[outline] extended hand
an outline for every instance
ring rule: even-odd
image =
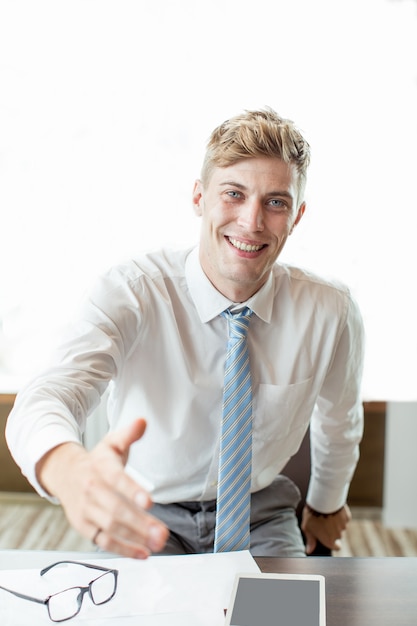
[[[153,504],[148,494],[126,473],[125,468],[130,446],[143,436],[146,426],[145,420],[137,419],[129,426],[117,432],[109,433],[89,453],[80,445],[73,443],[66,443],[56,447],[46,455],[38,465],[38,476],[41,483],[48,492],[59,499],[72,526],[84,536],[90,539],[96,536],[96,544],[104,550],[135,558],[144,558],[162,549],[168,537],[168,531],[164,524],[145,511]]]
[[[312,514],[308,507],[304,507],[302,517],[302,522],[301,527],[306,539],[306,553],[311,554],[314,550],[318,540],[325,546],[332,550],[339,550],[341,546],[340,542],[342,534],[351,518],[350,508],[346,505],[336,513],[325,517],[317,517]]]

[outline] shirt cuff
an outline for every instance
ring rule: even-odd
[[[349,484],[345,485],[341,488],[331,487],[318,482],[317,480],[312,479],[309,486],[306,499],[308,503],[315,511],[326,514],[335,512],[346,504],[349,488]]]
[[[74,443],[81,444],[80,439],[73,435],[66,429],[62,429],[61,433],[56,432],[53,439],[50,438],[46,443],[45,438],[45,433],[40,431],[32,436],[28,449],[27,461],[22,466],[22,472],[38,494],[49,501],[54,504],[60,504],[59,499],[48,494],[39,482],[36,475],[36,468],[37,464],[42,458],[46,454],[55,447],[65,443]]]

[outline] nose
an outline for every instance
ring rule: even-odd
[[[248,200],[244,205],[239,206],[238,224],[244,228],[249,232],[260,232],[264,230],[263,211],[262,203],[257,198]]]

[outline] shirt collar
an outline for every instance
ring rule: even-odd
[[[197,247],[191,251],[186,260],[185,269],[185,274],[188,287],[201,321],[205,323],[220,315],[223,311],[233,305],[234,303],[223,295],[214,287],[202,269],[199,258],[199,248]],[[265,322],[270,323],[273,305],[274,285],[273,273],[270,271],[267,281],[258,292],[241,305],[247,306],[253,310],[255,314]]]

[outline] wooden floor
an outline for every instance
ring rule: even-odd
[[[93,545],[70,527],[61,508],[50,504],[38,496],[30,494],[13,494],[0,492],[0,549],[29,549],[87,551],[93,549]],[[352,509],[353,519],[344,535],[341,551],[333,555],[343,557],[355,556],[359,557],[374,556],[417,556],[417,528],[412,529],[402,528],[391,529],[383,526],[379,509]]]
[[[334,554],[334,556],[349,556],[362,557],[373,556],[377,557],[392,556],[417,556],[417,528],[389,528],[384,526],[380,509],[370,508],[352,508],[352,519],[344,535],[340,552]]]
[[[0,492],[0,549],[54,550],[83,551],[91,551],[94,547],[91,542],[80,536],[68,523],[61,507],[53,505],[36,495],[28,494],[15,494]]]

